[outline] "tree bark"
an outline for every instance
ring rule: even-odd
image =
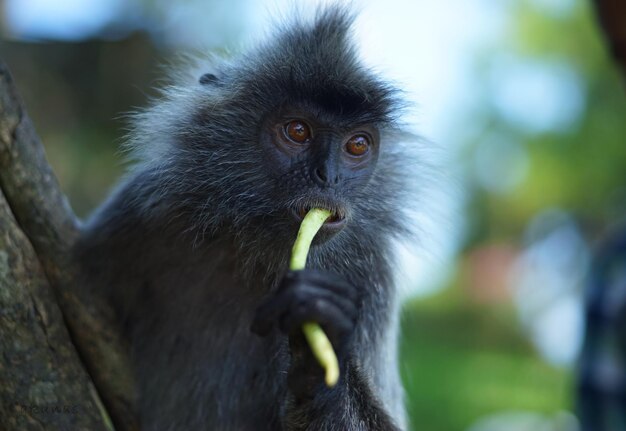
[[[106,429],[100,417],[89,377],[84,371],[73,347],[46,277],[33,248],[15,220],[4,195],[0,194],[0,348],[3,357],[0,366],[0,381],[2,385],[0,396],[0,428],[10,430],[76,429],[95,430]]]
[[[600,24],[603,30],[611,52],[616,62],[621,69],[623,77],[626,77],[626,2],[623,0],[594,0],[594,2]]]
[[[7,68],[0,62],[0,354],[0,429],[11,431],[27,429],[96,430],[111,428],[109,416],[118,431],[139,429],[134,410],[132,377],[124,344],[114,328],[111,309],[96,297],[88,297],[80,281],[70,251],[78,233],[79,225],[46,160],[43,148],[19,99]]]

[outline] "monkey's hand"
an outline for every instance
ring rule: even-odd
[[[315,269],[306,269],[299,271],[289,271],[282,281],[276,294],[258,308],[252,327],[253,332],[266,336],[274,327],[288,335],[292,358],[288,382],[290,388],[296,397],[312,397],[318,387],[324,380],[324,373],[314,357],[302,333],[302,325],[307,322],[317,322],[328,336],[339,360],[340,370],[344,368],[345,361],[357,317],[358,305],[357,301],[358,297],[356,288],[335,274]]]

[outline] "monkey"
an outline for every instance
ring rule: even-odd
[[[128,141],[133,164],[109,196],[83,224],[74,253],[89,287],[112,304],[123,336],[127,341],[137,384],[136,398],[142,430],[400,430],[407,425],[397,359],[399,301],[395,283],[392,244],[410,231],[404,213],[408,177],[407,157],[396,137],[402,132],[402,91],[364,65],[350,36],[355,14],[341,6],[326,6],[308,20],[297,18],[286,24],[270,39],[237,57],[201,64],[178,76],[147,108],[133,114]],[[301,331],[303,322],[318,322],[330,339],[340,362],[340,379],[335,387],[328,387]],[[313,241],[306,270],[288,271],[289,252],[304,214],[315,206],[333,212]]]

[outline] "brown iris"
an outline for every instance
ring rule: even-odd
[[[368,137],[364,135],[355,135],[348,140],[346,144],[346,150],[350,155],[357,156],[362,156],[368,152],[370,143]]]
[[[301,144],[305,143],[310,140],[311,136],[311,132],[309,126],[305,123],[299,120],[293,120],[284,125],[284,131],[287,137],[292,141],[296,143]]]

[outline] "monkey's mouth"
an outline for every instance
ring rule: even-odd
[[[345,212],[338,208],[329,209],[332,213],[330,217],[324,222],[323,229],[339,230],[344,227],[346,223]],[[303,206],[293,210],[293,214],[300,224],[304,218],[313,206]],[[319,207],[323,208],[326,206],[321,206]]]

